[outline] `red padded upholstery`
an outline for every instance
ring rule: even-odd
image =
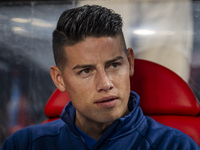
[[[145,114],[150,115],[184,115],[195,116],[199,114],[200,108],[198,103],[193,93],[189,87],[186,82],[185,82],[176,74],[170,70],[160,65],[156,64],[152,62],[141,60],[135,60],[135,71],[134,75],[131,79],[131,89],[139,94],[141,98],[141,106]]]
[[[44,110],[47,117],[50,118],[59,117],[60,113],[61,114],[64,107],[70,100],[70,99],[67,92],[63,92],[63,93],[61,92],[57,89],[56,89],[51,96],[46,104],[45,108]]]
[[[143,60],[135,59],[135,68],[134,75],[131,79],[131,89],[139,94],[141,98],[141,107],[145,115],[149,116],[161,123],[178,129],[184,132],[190,136],[200,145],[200,117],[198,116],[200,113],[200,108],[195,96],[187,84],[176,74],[170,70],[162,66],[155,63]],[[44,122],[48,122],[57,119],[65,105],[68,103],[69,99],[67,92],[61,93],[57,88],[50,98],[45,107],[45,112],[47,117],[51,119]]]

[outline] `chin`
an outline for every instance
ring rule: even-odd
[[[111,124],[112,123],[119,118],[120,118],[124,115],[108,115],[105,117],[104,115],[101,120],[101,117],[100,119],[99,117],[97,122],[103,123],[106,124]]]

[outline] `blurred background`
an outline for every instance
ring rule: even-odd
[[[29,125],[33,125],[43,122],[46,118],[44,112],[45,105],[55,88],[50,76],[49,71],[50,66],[54,64],[52,49],[52,33],[55,27],[60,14],[65,10],[86,4],[98,4],[110,8],[122,15],[124,22],[124,31],[127,47],[133,47],[136,58],[149,60],[165,66],[175,72],[185,80],[194,92],[198,100],[200,100],[200,9],[200,0],[193,1],[191,0],[111,0],[68,0],[56,1],[46,0],[40,1],[20,0],[0,0],[0,147],[5,138],[17,130]]]

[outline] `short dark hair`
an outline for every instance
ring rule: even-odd
[[[57,26],[53,33],[53,50],[55,62],[58,67],[58,68],[62,70],[67,60],[66,60],[64,48],[67,46],[72,46],[84,40],[85,38],[90,37],[115,37],[119,35],[121,36],[121,42],[123,45],[124,51],[126,51],[126,47],[122,29],[123,24],[121,16],[113,11],[113,10],[100,6],[96,5],[84,5],[84,6],[66,10],[62,13],[58,21]]]

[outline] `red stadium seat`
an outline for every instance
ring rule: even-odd
[[[178,129],[192,137],[200,146],[200,107],[197,100],[195,96],[185,81],[183,80],[176,74],[170,70],[162,66],[152,62],[144,60],[135,59],[135,67],[134,76],[131,77],[131,89],[139,94],[141,99],[141,107],[145,115],[149,116],[161,123]],[[45,107],[45,111],[46,115],[49,119],[44,122],[48,122],[57,119],[61,113],[64,106],[68,103],[70,99],[67,92],[61,93],[57,88],[48,101]]]

